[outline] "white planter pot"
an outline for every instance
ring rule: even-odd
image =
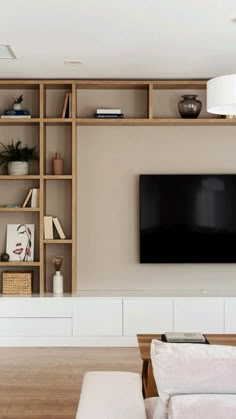
[[[18,161],[8,162],[8,175],[27,175],[29,172],[29,164],[28,162]]]
[[[13,105],[13,109],[16,110],[21,110],[21,103],[14,103]]]

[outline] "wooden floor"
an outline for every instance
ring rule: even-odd
[[[87,370],[119,370],[126,371],[141,372],[141,363],[138,348],[0,348],[0,419],[53,419],[74,419],[76,413],[79,397],[83,375]]]

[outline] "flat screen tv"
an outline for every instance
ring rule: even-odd
[[[236,174],[160,174],[156,175],[142,174],[139,180],[139,194],[140,214],[139,218],[140,246],[140,263],[236,263]]]

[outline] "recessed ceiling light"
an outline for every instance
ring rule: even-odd
[[[0,45],[0,59],[16,59],[16,57],[12,49],[9,45]]]
[[[83,61],[79,60],[68,60],[64,61],[64,64],[69,65],[67,64],[72,65],[79,65],[83,64]]]

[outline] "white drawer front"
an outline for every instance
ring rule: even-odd
[[[229,299],[225,299],[225,333],[230,333],[235,334],[236,332],[236,320],[235,322],[236,316],[236,298],[227,298]]]
[[[72,323],[71,319],[66,318],[62,319],[56,318],[51,319],[41,318],[0,318],[0,336],[4,337],[54,337],[71,336],[72,328]]]
[[[124,299],[123,308],[124,336],[133,336],[139,333],[164,333],[167,331],[173,331],[173,300],[166,298],[144,298],[140,299]]]
[[[179,332],[191,332],[214,333],[224,333],[224,303],[223,299],[213,298],[178,298],[174,300],[174,331]]]
[[[57,298],[42,298],[32,297],[26,298],[22,297],[16,298],[9,297],[0,298],[0,317],[60,317],[64,318],[67,317],[72,317],[72,301],[68,298],[69,299]]]
[[[73,335],[78,336],[122,336],[122,300],[120,299],[109,300],[105,299],[86,299],[74,302],[73,313]]]

